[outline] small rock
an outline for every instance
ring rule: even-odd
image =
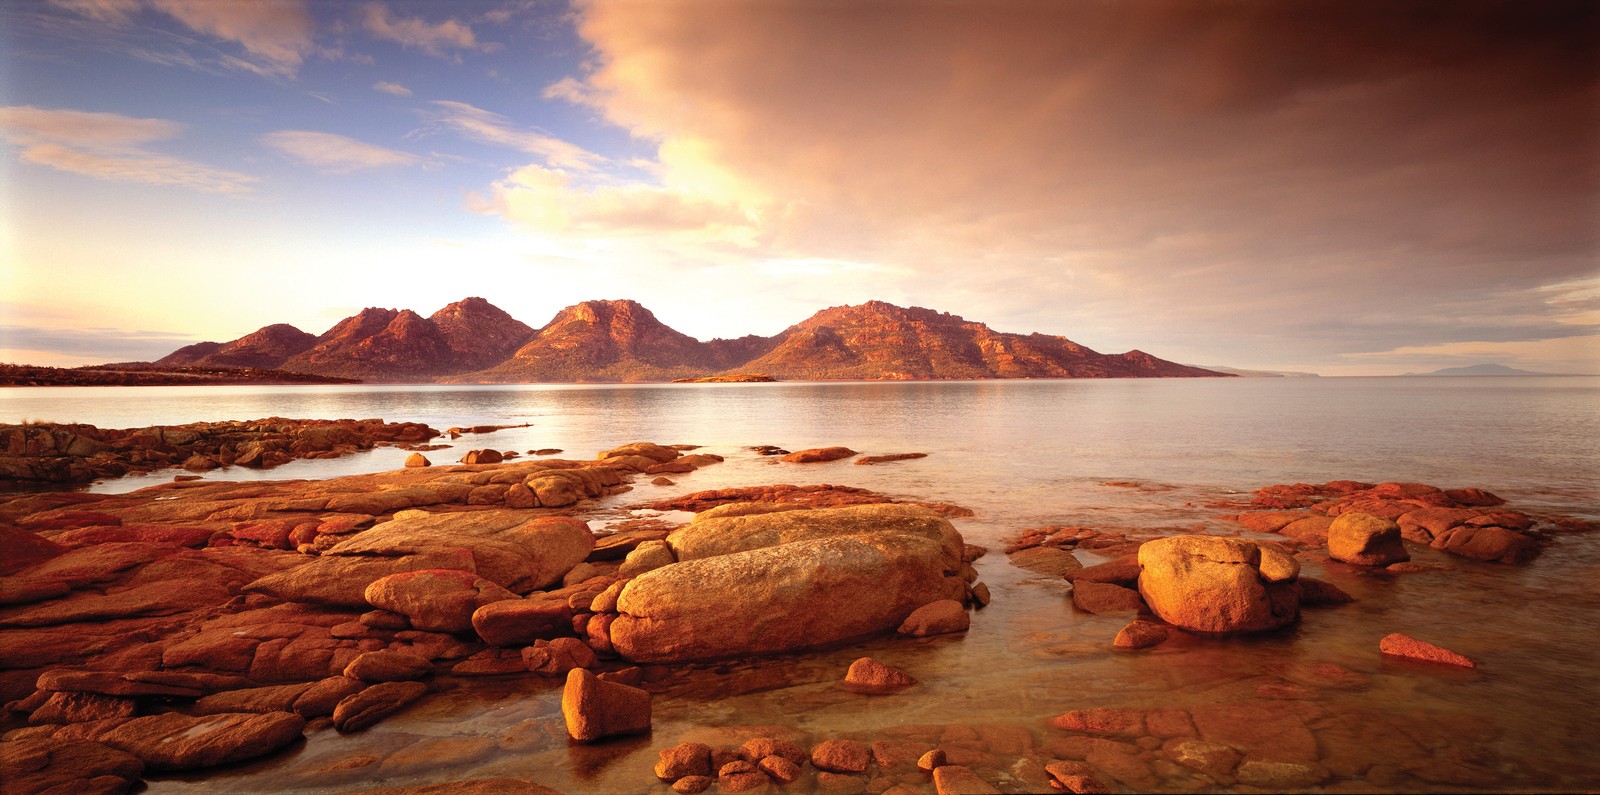
[[[1379,646],[1381,653],[1416,660],[1469,668],[1476,668],[1476,663],[1468,657],[1436,645],[1399,633],[1393,633],[1381,639]]]
[[[421,452],[413,452],[405,459],[404,466],[408,468],[419,468],[431,466],[431,462]]]
[[[921,637],[967,631],[970,625],[970,619],[963,605],[958,600],[946,599],[928,603],[912,612],[898,628],[898,634]]]
[[[504,458],[501,452],[490,449],[484,450],[474,450],[470,451],[459,460],[464,464],[493,464],[503,462]]]
[[[562,698],[562,710],[569,736],[581,742],[591,742],[605,737],[650,731],[651,723],[651,697],[648,691],[619,683],[602,681],[587,669],[577,668],[569,672]]]
[[[780,784],[790,784],[799,778],[802,772],[799,766],[785,758],[778,756],[769,756],[762,759],[757,765],[758,769]]]
[[[886,665],[868,657],[858,659],[851,664],[842,682],[847,688],[856,692],[875,694],[894,692],[919,683],[916,679],[898,668]]]
[[[673,791],[685,795],[696,795],[703,792],[711,786],[714,780],[708,776],[693,775],[681,778],[672,784]]]
[[[767,757],[774,756],[783,758],[798,766],[804,764],[807,758],[805,750],[791,742],[768,737],[757,737],[749,740],[739,747],[736,754],[739,758],[754,764]]]
[[[918,759],[917,764],[918,769],[930,773],[934,770],[944,765],[948,764],[946,752],[942,749],[936,748],[930,750],[925,753]]]
[[[1116,636],[1113,643],[1114,647],[1129,649],[1142,649],[1158,645],[1166,641],[1170,634],[1168,628],[1153,622],[1141,620],[1135,620],[1122,628]]]
[[[687,742],[659,751],[659,759],[654,768],[655,776],[664,781],[675,782],[687,776],[709,776],[711,772],[711,749],[707,744]]]
[[[842,773],[864,773],[870,763],[871,755],[867,747],[856,741],[845,739],[833,739],[820,743],[812,749],[810,756],[812,764],[820,770]]]
[[[968,768],[956,765],[943,765],[933,770],[933,781],[937,795],[999,795],[999,791]]]

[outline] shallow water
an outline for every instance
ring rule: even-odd
[[[1395,763],[1360,775],[1335,772],[1328,789],[1591,791],[1600,786],[1589,727],[1600,703],[1593,673],[1593,639],[1600,635],[1600,536],[1565,536],[1527,567],[1478,564],[1423,550],[1415,559],[1450,564],[1454,570],[1382,577],[1334,564],[1306,568],[1357,597],[1355,605],[1308,609],[1300,625],[1279,635],[1218,642],[1183,637],[1145,652],[1115,652],[1109,642],[1126,620],[1074,612],[1066,583],[1012,568],[1000,551],[1006,536],[1045,524],[1079,525],[1143,536],[1199,529],[1234,531],[1209,504],[1271,483],[1402,480],[1494,490],[1519,510],[1600,518],[1600,378],[1393,378],[507,387],[275,387],[0,390],[0,418],[78,421],[113,427],[261,417],[379,417],[445,426],[533,422],[533,426],[462,438],[430,458],[447,462],[475,446],[522,450],[557,446],[576,458],[631,440],[701,444],[729,461],[606,500],[612,518],[653,499],[699,489],[772,483],[836,483],[972,507],[978,515],[955,522],[968,540],[994,550],[975,565],[995,596],[964,635],[918,640],[894,638],[792,657],[680,668],[657,689],[653,735],[582,748],[565,742],[556,680],[468,681],[356,736],[319,731],[304,745],[269,761],[201,777],[152,782],[151,792],[326,791],[493,776],[526,777],[568,792],[667,792],[650,774],[656,750],[690,738],[728,742],[716,727],[766,725],[797,729],[813,741],[849,734],[864,739],[934,736],[918,725],[999,724],[1021,727],[1033,746],[1013,757],[1055,758],[1063,733],[1045,724],[1050,715],[1094,707],[1158,708],[1246,702],[1304,716],[1325,761],[1352,747]],[[868,454],[921,451],[930,457],[878,466],[781,464],[745,449],[759,443],[801,448],[841,443]],[[265,472],[233,469],[208,474],[217,479],[320,477],[398,467],[405,451],[382,449],[336,460],[297,462]],[[851,661],[866,654],[906,669],[923,684],[891,697],[847,694],[834,684]],[[1398,630],[1456,649],[1480,662],[1473,672],[1387,660],[1376,652],[1378,638]],[[1465,763],[1473,781],[1432,780],[1388,769],[1418,758]],[[1346,689],[1307,685],[1304,665],[1333,662],[1360,676]],[[1219,789],[1155,769],[1141,789]],[[168,472],[96,484],[94,491],[122,491],[171,479]],[[1029,779],[1020,769],[1002,783],[1019,792]]]

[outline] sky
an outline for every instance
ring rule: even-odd
[[[675,329],[701,339],[777,333],[823,308],[875,299],[947,311],[1007,332],[1058,334],[1107,354],[1137,348],[1182,363],[1340,375],[1382,375],[1491,362],[1537,371],[1600,373],[1600,4],[1442,0],[861,0],[649,0],[405,2],[401,0],[6,0],[0,21],[0,361],[61,366],[154,359],[197,340],[227,341],[280,321],[317,335],[366,306],[422,312],[479,295],[536,328],[579,300],[634,298]]]

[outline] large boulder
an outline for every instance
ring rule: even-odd
[[[1147,542],[1141,546],[1137,557],[1142,568],[1138,589],[1148,606],[1165,622],[1196,633],[1222,635],[1264,631],[1283,627],[1299,619],[1298,563],[1280,548],[1246,539],[1197,535],[1170,537]]]
[[[963,539],[947,519],[924,507],[912,505],[882,503],[809,510],[789,510],[714,516],[698,515],[687,525],[672,532],[665,541],[679,562],[725,555],[799,541],[859,534],[876,535],[910,535],[935,541],[956,563],[950,568],[959,568],[964,548]]]
[[[677,662],[786,652],[891,632],[917,608],[939,599],[961,599],[966,584],[960,575],[962,540],[949,522],[923,507],[902,505],[869,505],[742,516],[691,523],[668,538],[680,561],[633,578],[620,593],[609,637],[618,655],[639,662]]]
[[[594,546],[594,538],[585,522],[568,517],[544,517],[529,519],[526,510],[490,510],[450,513],[429,513],[418,509],[398,512],[393,519],[351,536],[325,552],[325,557],[354,556],[396,556],[446,548],[465,548],[471,552],[478,575],[520,594],[559,582],[564,574],[585,559]]]
[[[364,593],[370,606],[407,616],[413,629],[454,633],[463,633],[473,630],[472,618],[476,610],[490,603],[520,599],[517,595],[473,573],[454,570],[438,569],[398,573],[371,583]]]
[[[1357,512],[1347,512],[1336,517],[1328,528],[1328,549],[1330,557],[1348,563],[1365,566],[1384,566],[1398,562],[1408,561],[1410,557],[1403,544],[1400,525],[1392,520]]]

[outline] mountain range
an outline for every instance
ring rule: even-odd
[[[250,367],[380,382],[523,383],[556,382],[650,382],[742,373],[761,373],[780,380],[938,380],[1026,378],[1224,377],[1224,373],[1173,363],[1137,350],[1104,355],[1059,336],[1004,333],[948,313],[875,301],[826,309],[772,337],[750,336],[704,342],[667,327],[642,305],[630,300],[586,301],[563,309],[546,325],[535,330],[479,297],[452,303],[427,318],[409,310],[366,308],[317,337],[287,324],[273,324],[228,343],[204,342],[183,347],[154,363],[163,366]]]

